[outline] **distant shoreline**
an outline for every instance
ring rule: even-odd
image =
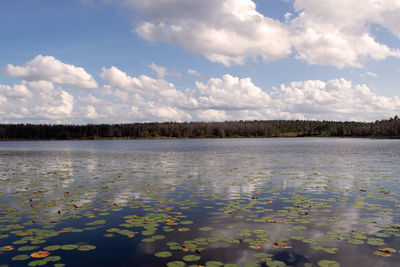
[[[339,137],[362,138],[391,139],[400,139],[400,119],[396,116],[393,118],[372,122],[348,122],[326,121],[286,120],[254,121],[197,122],[163,122],[120,124],[59,125],[33,124],[0,124],[0,141],[19,141],[42,140],[132,140],[145,139],[149,140],[156,139],[193,139],[216,138],[263,138],[286,137]]]
[[[298,139],[309,138],[333,138],[352,139],[350,138],[359,139],[400,139],[400,136],[271,136],[259,136],[255,137],[249,136],[251,137],[245,136],[232,136],[230,137],[159,137],[137,138],[119,138],[115,137],[111,138],[104,138],[88,139],[90,138],[82,139],[84,138],[78,139],[79,138],[73,139],[0,139],[0,142],[5,142],[10,141],[14,142],[23,141],[109,141],[116,140],[114,141],[133,140],[192,140],[215,139],[279,139],[277,138],[285,139],[289,139],[294,138]]]

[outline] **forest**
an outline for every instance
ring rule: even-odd
[[[212,122],[161,122],[118,124],[57,125],[43,124],[0,124],[0,140],[83,140],[90,139],[94,140],[99,139],[140,139],[163,138],[217,138],[264,137],[364,137],[387,138],[400,138],[400,119],[396,116],[390,119],[371,122],[352,122],[330,121],[295,120],[238,121]]]

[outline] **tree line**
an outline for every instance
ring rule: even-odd
[[[222,138],[245,137],[309,137],[313,136],[320,137],[381,137],[400,138],[400,119],[396,116],[387,120],[381,120],[373,122],[351,122],[329,121],[294,120],[243,121],[207,122],[158,122],[146,123],[110,124],[66,125],[32,124],[0,124],[0,140],[63,140],[86,139],[130,139],[153,138]]]

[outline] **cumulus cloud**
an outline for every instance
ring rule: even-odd
[[[4,71],[7,75],[29,81],[38,81],[42,80],[63,85],[73,86],[73,87],[89,89],[97,88],[97,84],[93,77],[84,70],[83,68],[68,64],[66,64],[58,60],[51,56],[45,56],[39,55],[22,66],[16,66],[9,64],[5,67]]]
[[[379,75],[373,72],[367,72],[363,74],[361,74],[361,77],[366,77],[367,76],[375,78],[379,78]]]
[[[181,91],[176,89],[173,84],[163,79],[155,79],[145,75],[141,75],[138,77],[133,77],[113,66],[109,68],[104,68],[100,75],[106,84],[106,89],[109,94],[113,94],[116,89],[120,95],[124,92],[135,93],[137,97],[141,96],[151,100],[166,104],[180,106],[188,106],[190,107],[197,104],[196,100],[186,95]]]
[[[45,81],[34,81],[28,82],[24,81],[19,84],[16,84],[12,86],[6,85],[0,85],[0,102],[3,98],[3,102],[0,108],[0,121],[7,122],[32,121],[30,122],[50,121],[54,122],[59,121],[64,121],[70,118],[72,113],[74,102],[74,97],[70,94],[60,88],[56,88],[52,83]]]
[[[344,79],[336,79],[326,82],[315,80],[293,82],[288,85],[282,85],[279,89],[275,88],[271,96],[276,107],[285,118],[293,119],[297,118],[327,120],[374,120],[388,117],[397,112],[400,107],[400,100],[397,96],[391,97],[379,96],[372,92],[368,86],[364,85],[353,85],[352,82]]]
[[[200,110],[196,112],[197,118],[202,121],[209,121],[207,122],[214,121],[224,121],[228,119],[228,117],[225,111],[223,110],[207,109],[205,110]]]
[[[104,68],[100,76],[106,82],[101,92],[104,96],[111,97],[126,106],[125,110],[125,114],[133,114],[128,121],[131,121],[138,117],[140,121],[158,121],[173,120],[178,121],[191,120],[192,116],[184,110],[194,108],[198,105],[197,100],[193,97],[191,92],[184,92],[176,89],[174,85],[164,79],[155,79],[145,75],[141,75],[137,77],[133,77],[113,66],[109,68]],[[115,104],[110,105],[115,107]],[[140,113],[139,117],[136,115]]]
[[[165,67],[160,66],[155,64],[156,63],[152,63],[148,66],[155,72],[156,72],[159,78],[164,78],[166,76],[167,72],[167,68]]]
[[[321,1],[323,2],[308,0],[295,0],[294,8],[300,14],[289,22],[294,32],[293,44],[297,52],[296,58],[303,60],[311,64],[318,64],[333,65],[341,68],[346,66],[361,67],[368,59],[378,60],[382,60],[390,56],[400,57],[400,51],[397,49],[391,49],[387,45],[377,42],[371,32],[371,25],[376,24],[380,25],[388,29],[399,38],[400,32],[394,25],[399,25],[400,21],[400,4],[398,1],[384,0],[369,0],[363,1],[351,0],[341,1],[333,0]]]
[[[152,63],[148,66],[157,74],[158,78],[163,79],[167,76],[172,76],[181,77],[181,73],[178,72],[173,70],[169,70],[165,67],[158,65],[154,63]]]
[[[197,71],[192,69],[188,69],[187,73],[190,75],[194,76],[201,79],[206,80],[207,78],[207,76],[206,75],[201,73]]]
[[[210,78],[207,83],[196,82],[196,86],[198,90],[198,100],[201,106],[214,109],[220,109],[229,110],[240,109],[244,110],[253,109],[258,109],[266,106],[269,104],[270,98],[268,94],[258,87],[253,84],[250,78],[240,79],[231,75],[227,74],[220,79],[218,78]]]
[[[227,66],[234,64],[244,64],[249,60],[256,60],[259,56],[265,61],[271,61],[287,57],[291,54],[292,48],[296,51],[295,58],[311,64],[330,65],[340,68],[348,66],[353,67],[361,67],[369,60],[383,60],[389,57],[400,57],[400,50],[391,48],[387,44],[377,41],[372,31],[375,25],[388,29],[395,37],[400,38],[400,2],[391,0],[328,0],[324,1],[304,0],[289,1],[287,5],[292,5],[294,12],[283,14],[284,21],[279,21],[265,16],[257,11],[255,2],[251,0],[203,0],[199,1],[175,0],[156,0],[152,1],[130,0],[117,0],[120,4],[131,7],[140,15],[136,17],[134,26],[136,34],[149,41],[162,41],[180,46],[191,52],[204,55],[209,61],[221,63]]]
[[[205,81],[197,81],[193,89],[180,90],[172,83],[163,78],[153,78],[145,75],[133,76],[113,66],[103,69],[100,75],[105,84],[95,91],[79,91],[75,96],[53,82],[44,80],[30,81],[25,80],[13,85],[0,84],[0,122],[7,122],[96,123],[118,123],[152,121],[220,121],[224,120],[303,119],[338,120],[373,120],[391,117],[400,110],[400,100],[398,96],[390,97],[380,96],[363,84],[355,84],[345,79],[336,79],[328,81],[313,80],[293,82],[270,90],[263,89],[254,84],[250,77],[242,78],[227,74],[219,78],[211,78]],[[374,76],[373,72],[364,74]],[[68,73],[68,69],[63,70]]]
[[[248,58],[253,59],[261,56],[265,62],[288,56],[291,52],[288,29],[285,25],[278,21],[264,16],[256,10],[256,4],[250,0],[210,0],[196,1],[176,0],[164,1],[160,0],[148,1],[131,0],[121,3],[134,7],[145,17],[143,21],[135,25],[135,31],[143,38],[150,41],[162,41],[184,47],[186,50],[203,55],[211,61],[221,63],[227,66],[233,64],[244,64]]]

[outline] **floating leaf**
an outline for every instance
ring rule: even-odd
[[[196,255],[187,255],[183,257],[183,260],[187,262],[191,262],[200,260],[201,258],[200,256]]]
[[[201,231],[210,231],[214,229],[211,227],[202,227],[198,229]]]
[[[274,247],[287,248],[292,248],[292,246],[285,244],[287,243],[281,242],[274,242],[273,245]]]
[[[61,260],[61,257],[59,256],[50,256],[44,259],[48,262],[55,262]]]
[[[0,246],[0,251],[9,251],[14,250],[14,247],[9,245],[1,247]]]
[[[168,262],[167,265],[169,267],[184,267],[186,265],[185,262],[181,261],[175,261],[171,262]]]
[[[44,258],[49,256],[50,254],[50,252],[48,251],[39,251],[37,252],[32,253],[29,255],[33,258]]]
[[[79,246],[77,249],[77,250],[82,251],[88,251],[96,249],[96,246],[92,245],[82,245],[83,246]]]
[[[24,246],[19,248],[18,247],[18,251],[27,251],[34,250],[38,248],[37,246]]]
[[[73,244],[65,244],[67,245],[62,245],[61,248],[63,250],[73,250],[79,247],[77,246],[79,245]]]
[[[195,223],[192,221],[181,221],[180,224],[186,225]]]
[[[385,245],[384,240],[379,238],[370,238],[367,240],[367,244],[371,245],[380,246],[381,246]]]
[[[28,255],[19,255],[12,257],[12,260],[17,261],[21,261],[29,259],[31,257]]]
[[[258,253],[253,254],[254,257],[259,258],[267,258],[272,256],[266,253],[260,252]]]
[[[318,260],[318,265],[322,267],[338,267],[341,265],[337,262],[332,260],[320,260],[319,262]]]
[[[52,246],[47,246],[43,248],[43,250],[50,251],[54,251],[62,248],[61,247],[60,245],[50,245]]]
[[[205,265],[207,267],[217,267],[225,265],[222,263],[224,262],[216,261],[207,261]]]
[[[154,254],[156,257],[164,258],[172,256],[172,253],[168,251],[161,251],[163,252],[158,252]]]
[[[36,261],[32,261],[28,263],[28,266],[42,266],[48,263],[47,262],[46,260],[34,260]]]

